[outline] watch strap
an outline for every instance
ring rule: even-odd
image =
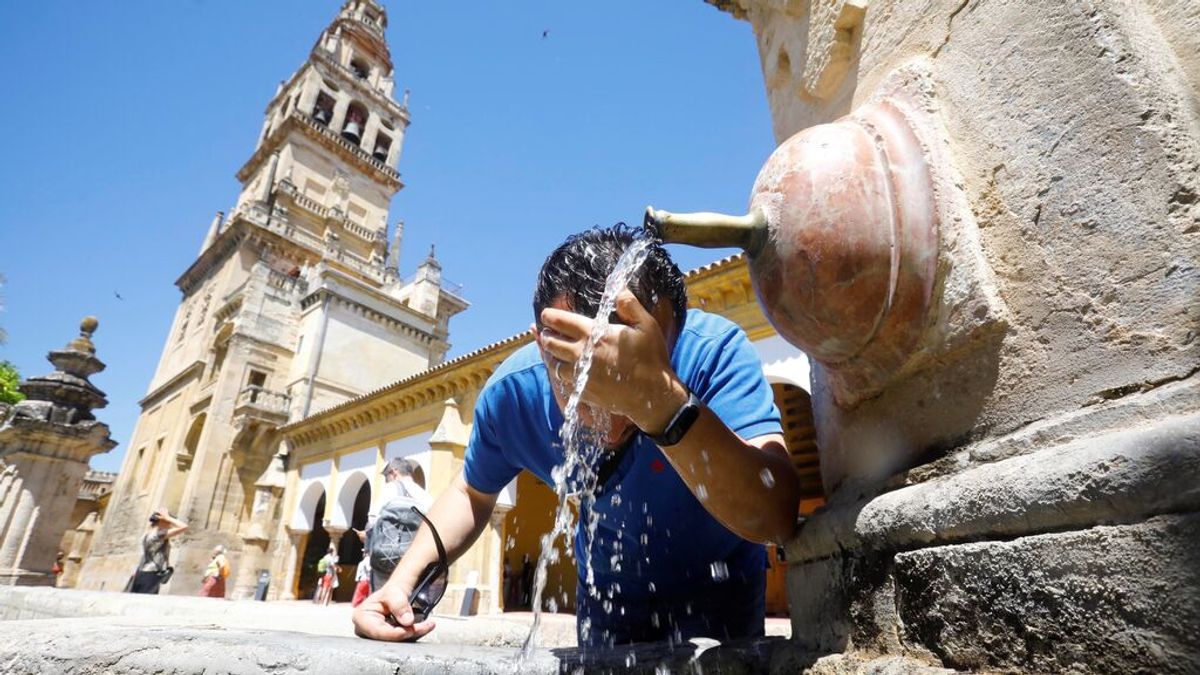
[[[702,404],[699,398],[689,389],[687,401],[676,412],[662,433],[657,435],[648,435],[659,447],[666,447],[674,445],[680,442],[698,418]]]

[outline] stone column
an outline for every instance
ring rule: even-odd
[[[325,528],[330,538],[330,544],[337,551],[340,547],[340,542],[347,529],[326,524]]]
[[[48,359],[58,368],[52,375],[25,380],[19,387],[27,399],[13,406],[0,406],[0,463],[3,467],[0,490],[4,497],[0,515],[0,584],[23,585],[53,585],[55,581],[51,569],[91,457],[117,445],[108,437],[108,427],[96,421],[91,411],[107,404],[103,393],[88,382],[87,377],[104,369],[89,338],[99,323],[89,316],[81,325],[81,334],[64,349],[50,352]]]
[[[484,596],[481,603],[481,612],[501,612],[504,590],[504,577],[503,573],[504,559],[504,543],[503,538],[505,518],[511,507],[497,507],[490,518],[490,531],[486,532],[487,542],[487,567],[482,572],[480,580],[480,591]]]
[[[368,112],[368,118],[364,125],[360,146],[368,155],[373,155],[374,145],[379,129],[381,125],[379,115],[373,112]]]
[[[348,107],[350,103],[350,98],[344,94],[339,94],[335,102],[332,118],[328,126],[329,129],[340,135],[343,128]]]
[[[304,80],[301,86],[301,92],[295,107],[300,110],[303,114],[311,116],[320,88],[320,79],[314,72],[310,71]]]
[[[288,533],[288,549],[281,577],[281,586],[276,592],[276,598],[283,600],[295,600],[294,587],[301,553],[300,548],[301,543],[310,530],[294,529],[290,527],[286,529]]]

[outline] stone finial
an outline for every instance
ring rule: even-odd
[[[89,315],[82,319],[80,325],[80,335],[70,342],[67,346],[68,350],[85,352],[90,355],[94,355],[96,350],[91,338],[98,327],[99,323],[97,318]]]
[[[429,253],[422,266],[427,266],[441,270],[441,263],[436,259],[435,250],[435,245],[431,244]]]
[[[466,447],[469,440],[469,433],[462,421],[457,400],[452,397],[444,401],[443,414],[438,426],[433,433],[428,441],[431,446],[449,446]]]

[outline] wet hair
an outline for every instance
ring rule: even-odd
[[[562,296],[572,311],[591,317],[596,316],[608,276],[614,269],[620,257],[637,239],[650,238],[646,230],[618,223],[608,228],[595,227],[569,237],[547,257],[539,273],[533,300],[534,317],[537,325],[541,326],[541,311]],[[646,260],[634,275],[629,284],[630,289],[647,311],[651,311],[660,299],[667,299],[672,308],[677,330],[682,330],[687,308],[687,293],[682,274],[660,242],[656,238],[651,245]]]
[[[383,473],[384,477],[393,471],[399,472],[401,476],[410,476],[414,474],[415,470],[415,463],[411,460],[400,458],[392,458],[384,467]]]

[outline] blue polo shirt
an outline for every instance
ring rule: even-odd
[[[575,538],[576,561],[581,581],[586,575],[585,561],[591,561],[598,589],[605,593],[612,587],[626,600],[652,596],[658,598],[695,597],[711,584],[742,585],[760,592],[765,562],[765,548],[738,537],[713,518],[683,482],[656,444],[638,432],[594,505],[599,522],[590,544],[580,529]],[[465,456],[464,476],[471,487],[486,493],[497,493],[525,468],[553,487],[552,469],[564,461],[559,431],[564,423],[536,345],[530,343],[505,360],[493,374],[476,403],[473,430]],[[726,318],[690,309],[670,360],[677,375],[729,428],[745,439],[781,432],[780,417],[759,359],[744,332]],[[722,490],[717,476],[708,492]],[[585,512],[579,524],[589,521]]]

